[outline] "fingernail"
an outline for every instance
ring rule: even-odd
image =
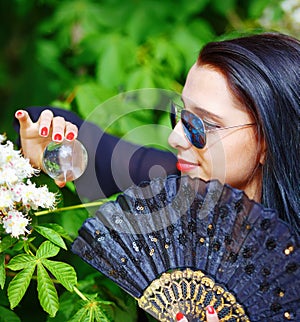
[[[61,182],[55,181],[55,182],[59,188],[63,188],[66,184],[66,182]]]
[[[207,310],[209,314],[214,314],[215,312],[214,308],[211,306],[207,306]]]
[[[188,322],[188,321],[182,312],[178,312],[176,315],[176,320],[179,322]]]
[[[55,133],[54,140],[55,141],[61,141],[62,139],[62,135],[57,133],[56,135]]]
[[[21,111],[17,111],[16,114],[17,117],[21,117],[23,114],[23,112]]]
[[[71,132],[67,134],[66,139],[71,141],[72,140],[74,139],[75,135],[73,132]]]
[[[48,135],[48,131],[47,127],[43,127],[41,130],[41,136],[47,136]]]

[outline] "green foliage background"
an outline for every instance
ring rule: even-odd
[[[157,87],[171,90],[180,91],[189,68],[195,60],[199,49],[207,42],[232,31],[237,32],[261,27],[258,21],[267,5],[278,8],[279,0],[225,0],[221,1],[217,0],[132,0],[126,1],[112,0],[0,0],[0,38],[1,44],[0,65],[1,130],[13,135],[11,127],[12,118],[16,109],[34,105],[46,105],[53,104],[77,111],[84,117],[87,113],[109,97],[113,96],[120,92],[140,88]],[[274,15],[274,19],[280,19],[280,8]]]
[[[6,132],[9,139],[14,140],[16,135],[12,127],[13,115],[17,109],[35,105],[53,105],[74,111],[84,118],[97,106],[109,98],[122,92],[142,88],[160,88],[180,92],[188,70],[195,60],[200,49],[206,42],[222,38],[226,35],[249,31],[254,29],[261,30],[266,23],[269,28],[290,33],[295,32],[281,8],[279,0],[132,0],[124,1],[114,0],[0,0],[0,105],[0,121],[1,133]],[[77,273],[78,287],[83,293],[89,294],[89,301],[85,303],[82,298],[60,286],[56,287],[60,298],[60,308],[55,317],[51,318],[44,312],[37,297],[36,280],[32,280],[21,302],[11,312],[7,295],[7,285],[0,292],[0,321],[127,321],[136,321],[137,312],[134,301],[109,281],[97,273],[67,251],[62,249],[55,258],[74,266]],[[58,224],[68,236],[66,242],[68,247],[84,219],[89,215],[83,209],[74,211],[68,211],[37,218],[35,224],[58,230]],[[58,192],[61,197],[61,206],[75,205],[80,202],[71,184]],[[120,126],[111,129],[112,133],[123,136],[136,122],[133,115]],[[19,253],[27,245],[2,250],[1,260]],[[37,179],[46,182],[54,190],[58,190],[48,178],[42,176]],[[105,127],[109,119],[109,113],[104,113],[100,123]],[[45,283],[49,282],[42,267],[37,273],[45,279]],[[11,264],[7,278],[11,279],[13,269],[20,266]],[[37,236],[35,242],[38,249],[43,239]],[[44,234],[47,243],[51,243],[51,238]],[[49,264],[49,260],[45,259],[43,263]],[[269,13],[266,19],[266,7]]]

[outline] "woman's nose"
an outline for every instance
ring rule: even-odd
[[[169,145],[174,148],[178,150],[179,149],[189,149],[191,146],[191,144],[186,137],[183,130],[181,121],[179,121],[169,136],[168,141]]]

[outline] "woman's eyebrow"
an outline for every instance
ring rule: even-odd
[[[203,115],[209,118],[219,121],[223,120],[224,119],[220,116],[201,107],[197,106],[193,103],[192,108],[195,113],[202,116]],[[181,99],[185,107],[187,105],[182,97]]]
[[[207,110],[197,106],[196,106],[192,109],[194,110],[196,114],[203,115],[211,119],[219,121],[223,120],[224,119],[220,116],[214,113],[207,111]]]

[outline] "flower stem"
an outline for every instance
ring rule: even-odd
[[[106,202],[106,200],[102,200],[100,201],[87,203],[76,205],[66,207],[58,208],[50,210],[50,209],[42,211],[35,212],[34,215],[37,216],[45,215],[47,214],[60,212],[77,209],[83,208],[87,208],[97,206],[99,206]]]

